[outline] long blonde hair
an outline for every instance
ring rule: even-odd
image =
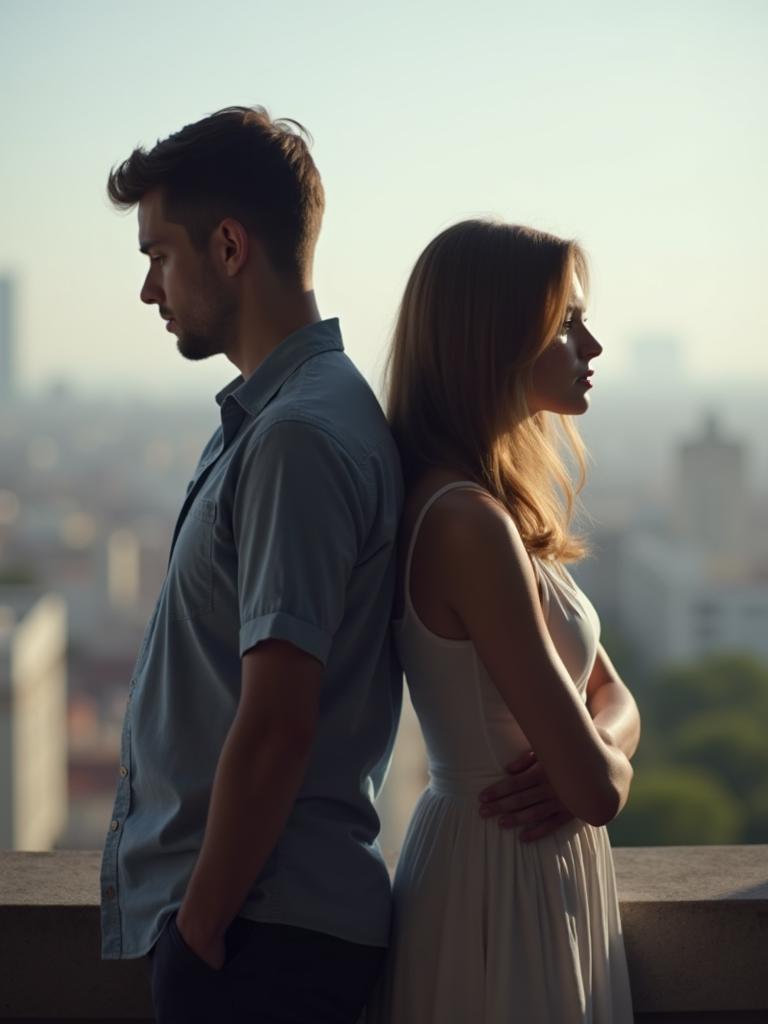
[[[532,229],[484,219],[458,223],[439,234],[418,258],[405,290],[387,363],[387,409],[389,422],[401,455],[407,484],[413,485],[429,466],[453,466],[481,484],[509,510],[527,549],[541,557],[572,561],[584,555],[584,542],[570,531],[575,499],[585,479],[585,449],[570,417],[528,412],[526,396],[534,363],[561,329],[571,298],[574,272],[586,293],[588,282],[587,260],[578,244]],[[575,485],[563,457],[563,441],[567,441],[578,476]]]

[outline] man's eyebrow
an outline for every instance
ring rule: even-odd
[[[156,240],[148,240],[141,242],[139,249],[140,253],[144,254],[148,254],[151,248],[160,244],[160,242]]]

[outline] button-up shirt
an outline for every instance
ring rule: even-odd
[[[108,959],[139,957],[151,948],[169,916],[180,905],[201,846],[215,769],[239,702],[242,654],[266,638],[285,639],[323,663],[318,730],[304,780],[282,835],[239,912],[243,917],[304,927],[363,944],[387,945],[390,913],[390,881],[376,842],[378,819],[372,804],[387,768],[400,708],[402,677],[389,637],[397,526],[402,503],[402,483],[396,450],[376,397],[344,353],[336,320],[305,327],[282,341],[244,382],[240,377],[218,396],[222,422],[205,448],[176,525],[167,575],[143,640],[129,692],[114,813],[104,852],[101,881],[103,956]],[[243,822],[259,812],[257,807],[242,806]]]

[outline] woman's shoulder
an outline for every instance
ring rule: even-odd
[[[425,475],[411,491],[407,498],[403,521],[404,533],[410,538],[420,516],[424,513],[420,531],[429,545],[438,547],[456,560],[463,561],[463,557],[485,559],[497,556],[499,548],[513,548],[516,555],[528,561],[528,557],[514,521],[506,508],[489,491],[478,484],[455,473],[435,470]]]

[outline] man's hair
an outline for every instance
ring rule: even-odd
[[[150,151],[139,147],[109,175],[107,190],[112,204],[123,209],[135,206],[150,190],[161,188],[165,219],[183,226],[197,250],[205,250],[215,227],[228,216],[237,220],[261,242],[275,271],[287,279],[302,279],[310,270],[324,207],[324,193],[320,176],[310,154],[307,140],[312,138],[299,123],[289,119],[272,121],[264,108],[239,106],[223,109],[158,142]]]

